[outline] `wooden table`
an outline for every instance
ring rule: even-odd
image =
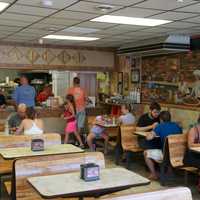
[[[140,136],[146,137],[148,133],[149,135],[150,132],[139,131],[135,131],[133,134]]]
[[[189,149],[197,153],[200,153],[200,147],[192,147]]]
[[[44,151],[31,151],[31,148],[29,147],[24,147],[8,148],[4,148],[0,149],[0,155],[6,160],[14,159],[22,157],[28,157],[46,155],[64,154],[71,153],[80,153],[85,151],[82,149],[70,144],[61,144],[59,145],[55,145],[46,147]]]
[[[103,124],[99,124],[97,123],[95,124],[104,128],[118,128],[120,126],[117,124],[105,124],[107,123]]]
[[[150,183],[149,180],[133,172],[123,168],[111,168],[109,169],[104,169],[100,171],[100,180],[96,181],[88,182],[83,181],[85,180],[80,179],[80,172],[61,174],[46,176],[41,176],[28,178],[29,183],[36,189],[43,198],[69,197],[78,197],[80,198],[86,196],[99,196],[103,194],[106,194],[126,189],[137,186],[146,185]]]

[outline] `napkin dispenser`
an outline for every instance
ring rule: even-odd
[[[31,150],[34,151],[44,151],[44,140],[42,139],[32,139],[31,144]]]
[[[80,171],[81,169],[80,173],[81,173],[80,175],[81,179],[85,180],[86,181],[95,181],[100,179],[100,169],[99,165],[97,165],[94,163],[88,163],[86,164],[82,164],[80,167]]]

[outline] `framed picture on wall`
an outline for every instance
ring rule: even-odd
[[[140,81],[140,70],[138,69],[132,69],[131,72],[131,83],[139,83]]]
[[[124,72],[124,89],[127,91],[129,88],[129,75],[127,71],[125,74]]]
[[[123,83],[123,72],[118,72],[118,83]]]
[[[118,87],[117,90],[118,88],[118,93],[122,95],[123,95],[123,83],[118,83]]]

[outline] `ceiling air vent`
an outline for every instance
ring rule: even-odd
[[[137,56],[148,56],[162,54],[169,54],[181,52],[185,52],[190,50],[190,38],[189,36],[181,35],[171,35],[167,36],[159,37],[140,41],[132,43],[132,44],[125,45],[120,47],[117,51],[118,54],[133,54]]]

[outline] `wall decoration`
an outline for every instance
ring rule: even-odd
[[[123,94],[123,83],[118,83],[118,94],[124,95]]]
[[[140,81],[140,70],[138,69],[132,69],[131,72],[131,83],[139,83]]]
[[[118,72],[118,83],[123,83],[123,72]]]
[[[130,73],[126,72],[124,74],[124,88],[127,92],[129,89],[129,74]]]

